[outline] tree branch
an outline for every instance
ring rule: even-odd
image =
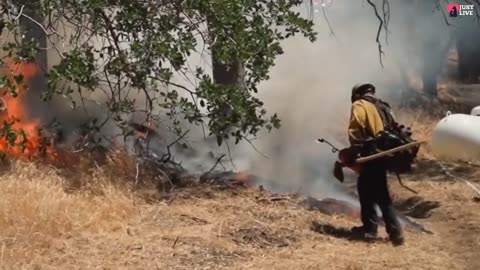
[[[384,24],[384,20],[381,18],[379,14],[376,6],[371,0],[367,0],[368,4],[374,9],[375,15],[379,21],[379,26],[377,32],[376,41],[378,45],[379,56],[379,60],[382,67],[382,68],[384,67],[382,59],[382,57],[384,54],[380,40],[380,36],[382,28]]]
[[[243,136],[241,137],[248,142],[256,152],[264,157],[264,158],[268,159],[270,158],[258,150],[252,142],[247,138]]]
[[[441,6],[440,1],[441,0],[435,0],[436,5],[436,9],[441,11],[442,15],[447,26],[448,26],[452,25],[450,24],[446,15],[443,7]]]
[[[54,28],[50,28],[51,32],[53,33],[49,33],[47,29],[43,26],[43,24],[37,21],[28,15],[24,14],[23,11],[25,6],[23,4],[20,9],[19,14],[17,14],[15,18],[12,18],[11,15],[10,11],[7,10],[8,15],[11,21],[16,21],[21,17],[27,18],[29,20],[34,23],[41,28],[41,29],[45,34],[47,38],[55,49],[61,59],[64,59],[63,53],[61,53],[60,49],[56,46],[56,42],[54,42],[50,37],[54,34],[59,37],[63,38]]]
[[[382,6],[384,21],[385,40],[386,44],[388,45],[389,42],[388,41],[389,31],[388,26],[390,19],[390,5],[388,0],[383,0],[383,4]]]
[[[160,160],[164,163],[171,161],[172,153],[171,155],[170,147],[171,147],[177,143],[182,139],[188,134],[190,130],[187,130],[184,134],[180,136],[174,141],[168,145],[167,146],[167,153],[163,155],[162,156]]]
[[[474,9],[477,21],[477,23],[480,22],[480,15],[478,9],[474,7],[473,9]],[[471,1],[467,0],[465,0],[466,3],[471,5],[474,6],[475,6]],[[476,0],[477,3],[480,1]]]
[[[328,26],[330,31],[330,35],[333,35],[335,38],[336,36],[335,32],[334,32],[330,22],[326,14],[324,2],[324,0],[322,0],[322,11],[324,18],[327,23],[327,27]]]
[[[212,168],[201,176],[200,179],[205,179],[217,166],[225,156],[225,154],[222,154],[216,161]]]

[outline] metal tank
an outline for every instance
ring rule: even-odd
[[[439,121],[432,131],[432,149],[437,158],[449,160],[463,160],[467,161],[474,160],[480,160],[480,116],[463,114],[453,114],[447,113],[446,117]],[[472,109],[472,114],[475,112]]]
[[[473,108],[471,112],[471,115],[478,116],[480,116],[480,106],[476,106],[478,107]]]

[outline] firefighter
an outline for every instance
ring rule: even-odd
[[[396,215],[388,188],[387,183],[387,167],[384,159],[381,158],[367,162],[363,165],[358,178],[357,186],[361,208],[361,216],[362,226],[352,228],[352,232],[367,239],[373,239],[377,238],[378,230],[378,217],[376,212],[375,205],[378,205],[382,213],[383,218],[390,241],[396,246],[404,244],[404,239],[401,225]],[[353,86],[351,98],[352,103],[351,116],[348,131],[349,140],[352,148],[359,149],[360,154],[371,151],[368,148],[368,141],[376,137],[380,132],[384,130],[384,124],[381,116],[375,105],[375,87],[369,83],[364,83]]]

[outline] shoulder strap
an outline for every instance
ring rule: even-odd
[[[376,108],[382,120],[384,127],[391,126],[395,122],[391,112],[391,108],[389,104],[388,103],[376,98],[372,96],[365,96],[361,98],[375,105]]]

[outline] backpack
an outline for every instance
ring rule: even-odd
[[[377,98],[366,96],[363,99],[374,104],[383,122],[384,130],[373,139],[367,146],[370,150],[370,154],[372,154],[398,147],[416,141],[411,138],[412,133],[409,128],[396,122],[392,114],[391,108],[389,104]],[[385,158],[387,170],[398,175],[410,172],[419,150],[421,146],[417,145],[402,151],[397,152],[392,155]]]

